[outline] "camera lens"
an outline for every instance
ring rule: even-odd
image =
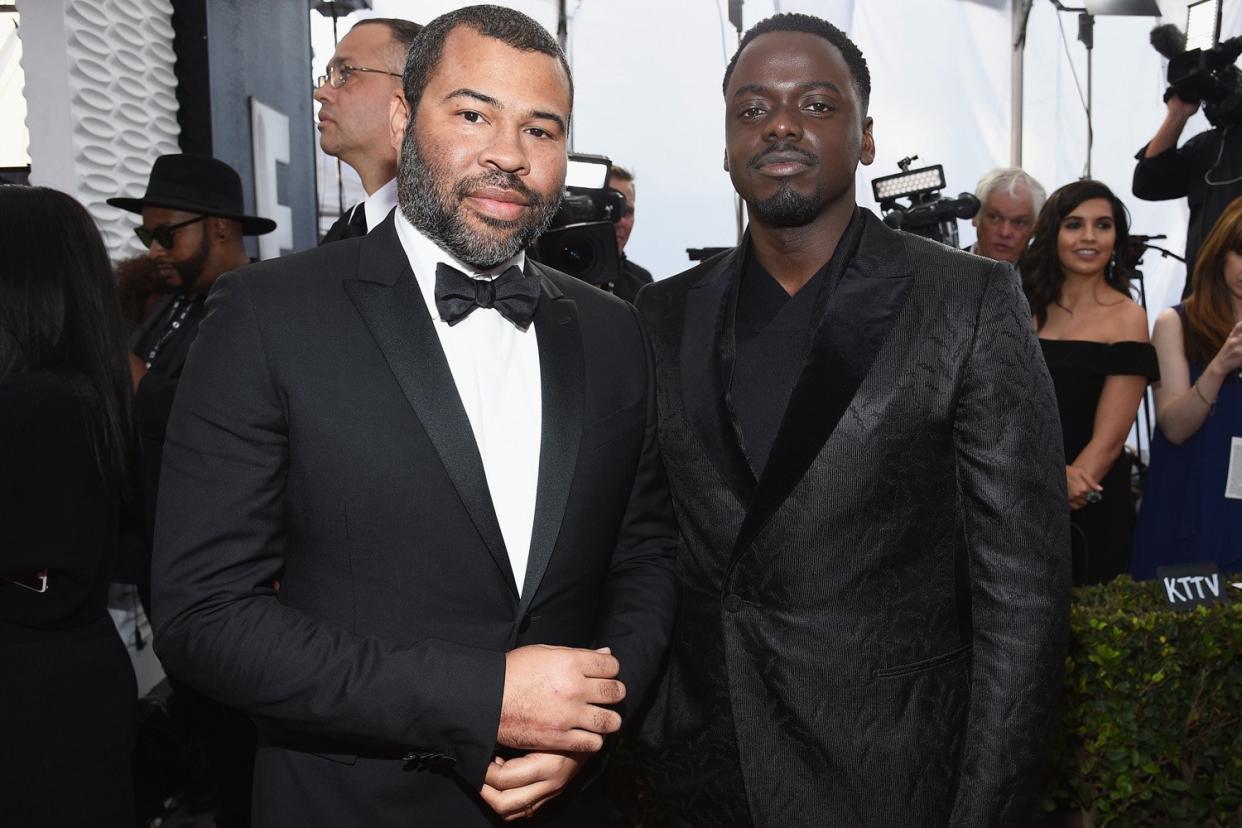
[[[579,277],[590,272],[595,265],[597,258],[597,252],[589,239],[584,240],[574,240],[561,246],[558,254],[563,267],[558,268],[574,276]]]

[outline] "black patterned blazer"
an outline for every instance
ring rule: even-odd
[[[643,756],[658,793],[679,818],[700,826],[999,826],[1023,823],[1035,810],[1040,765],[1056,705],[1068,633],[1070,539],[1057,403],[1013,268],[891,230],[860,209],[839,249],[857,251],[823,301],[809,352],[763,474],[754,479],[728,399],[742,246],[642,291],[638,306],[655,348],[659,435],[680,529],[679,573],[683,593],[666,675],[643,726]]]

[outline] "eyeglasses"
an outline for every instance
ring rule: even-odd
[[[204,215],[171,225],[160,225],[153,228],[142,226],[136,227],[134,231],[144,247],[150,248],[153,242],[158,242],[164,249],[171,249],[174,242],[174,234],[176,230],[197,222],[205,220],[208,216]]]
[[[378,69],[345,65],[335,65],[329,64],[326,68],[326,74],[316,77],[316,88],[322,87],[325,83],[329,84],[334,88],[339,88],[344,85],[353,72],[382,74],[400,78],[401,74]]]

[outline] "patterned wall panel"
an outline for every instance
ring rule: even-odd
[[[41,158],[32,119],[32,180],[38,183],[42,164],[72,164],[76,195],[96,218],[113,258],[132,256],[142,250],[134,235],[135,216],[105,205],[105,199],[117,195],[142,195],[153,160],[161,154],[179,152],[171,0],[60,0],[62,44],[43,42],[56,33],[41,25],[39,43],[24,43],[24,64],[30,63],[26,56],[36,49],[64,48],[68,101],[46,100],[49,106],[69,106],[73,158]],[[31,68],[26,66],[28,100],[33,102]]]

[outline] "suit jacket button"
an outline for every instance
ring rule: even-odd
[[[743,607],[743,600],[739,595],[731,593],[724,597],[723,603],[726,610],[732,613],[738,612]]]

